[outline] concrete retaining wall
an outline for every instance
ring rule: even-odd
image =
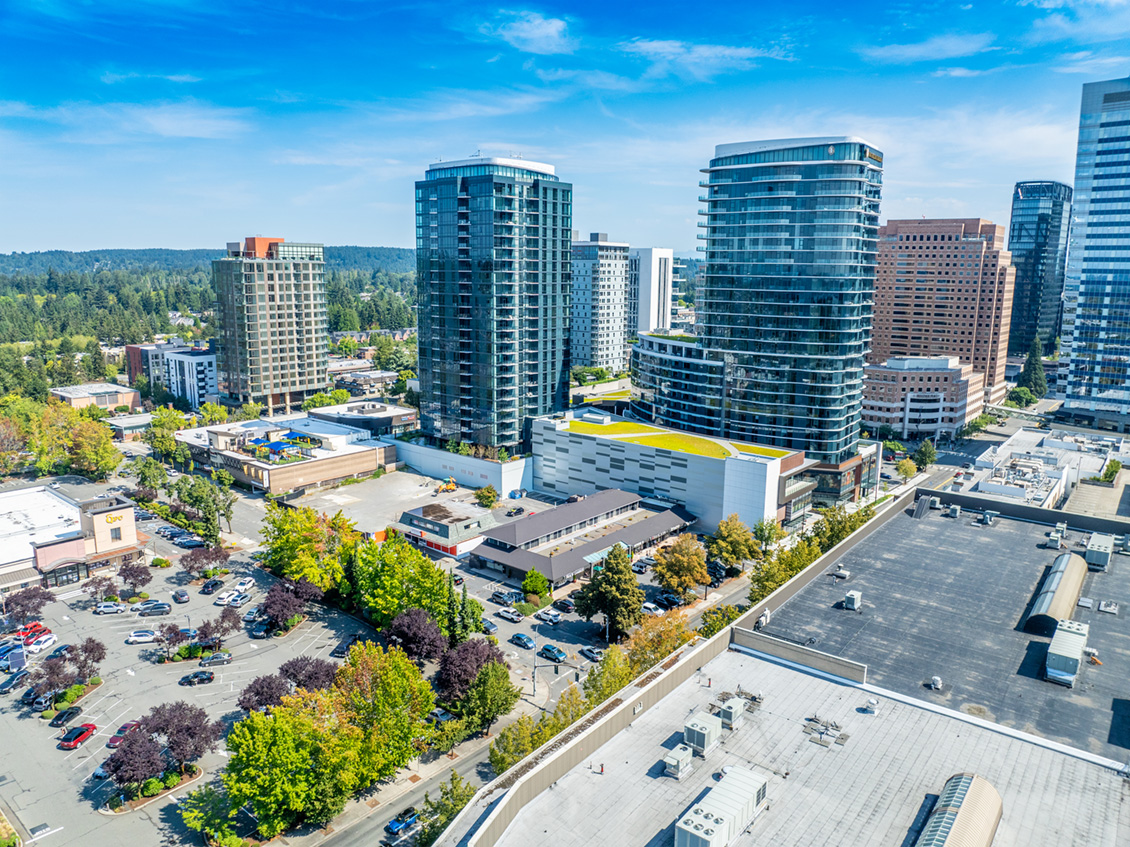
[[[459,485],[474,489],[493,485],[501,497],[506,498],[512,490],[522,488],[533,489],[533,463],[530,459],[516,458],[504,463],[455,454],[448,451],[418,443],[397,440],[385,435],[381,440],[396,446],[396,458],[413,469],[436,479],[454,478]]]

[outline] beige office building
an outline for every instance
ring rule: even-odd
[[[892,220],[880,228],[872,341],[868,362],[878,365],[893,357],[956,356],[984,376],[984,402],[998,404],[1006,399],[1005,371],[1015,272],[1005,245],[1006,228],[982,219]]]
[[[880,365],[865,366],[862,420],[874,436],[882,425],[889,426],[905,438],[913,436],[935,438],[940,435],[952,435],[982,414],[984,399],[984,376],[955,357],[895,357]]]

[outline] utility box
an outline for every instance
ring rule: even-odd
[[[1089,626],[1083,623],[1065,620],[1059,622],[1048,651],[1045,670],[1045,679],[1072,688],[1085,655],[1089,633]]]
[[[1114,540],[1113,536],[1097,533],[1093,533],[1089,539],[1084,557],[1088,565],[1088,569],[1094,571],[1105,571],[1109,565],[1114,547]]]
[[[952,518],[956,518],[960,517],[962,509],[961,505],[951,505],[949,509],[949,516]]]
[[[680,780],[693,771],[693,760],[694,750],[683,744],[679,744],[664,758],[665,774]]]
[[[857,590],[847,592],[845,596],[844,603],[844,608],[850,611],[859,611],[862,607],[862,596],[861,592]]]
[[[1057,532],[1049,532],[1046,547],[1052,549],[1062,549],[1062,540],[1061,535]]]
[[[733,697],[724,702],[721,706],[719,713],[723,726],[728,729],[734,730],[740,727],[744,721],[746,710],[746,701],[740,697]]]
[[[684,744],[701,756],[705,756],[718,745],[721,739],[722,729],[722,719],[706,712],[697,712],[686,723],[684,729]]]

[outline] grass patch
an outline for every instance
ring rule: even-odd
[[[662,434],[663,430],[640,423],[625,421],[619,421],[607,424],[596,424],[583,421],[570,421],[567,431],[582,434],[607,435],[636,434],[654,433]]]
[[[770,458],[782,458],[788,455],[790,451],[765,447],[746,443],[731,441],[730,444],[740,452],[745,453],[758,455]]]
[[[732,454],[720,444],[705,438],[679,433],[662,433],[664,434],[625,438],[620,440],[645,446],[716,458],[726,458]]]

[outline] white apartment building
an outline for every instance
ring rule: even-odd
[[[573,365],[604,368],[615,374],[628,368],[628,262],[629,244],[609,241],[606,233],[591,233],[589,241],[572,240],[571,341],[570,356]]]
[[[196,348],[184,348],[165,352],[163,361],[164,371],[164,383],[168,391],[176,396],[184,397],[195,409],[218,393],[217,366],[217,356],[209,350]]]
[[[671,312],[674,293],[674,278],[675,262],[672,248],[632,248],[629,252],[629,297],[628,334],[629,338],[637,337],[639,332],[648,332],[671,326]]]

